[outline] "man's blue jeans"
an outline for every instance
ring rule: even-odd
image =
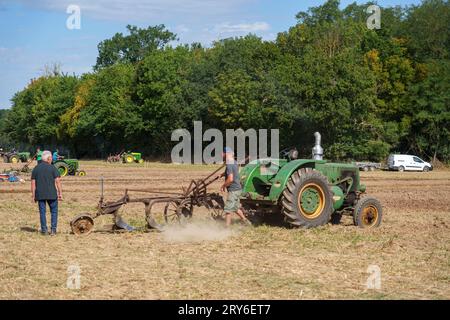
[[[46,204],[48,203],[50,208],[51,216],[51,231],[56,232],[57,227],[58,207],[58,200],[40,200],[38,201],[40,216],[41,231],[42,233],[46,233],[48,232],[46,215]]]

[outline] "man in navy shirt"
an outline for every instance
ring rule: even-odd
[[[42,161],[33,169],[31,177],[31,186],[32,200],[38,203],[40,215],[41,234],[46,235],[48,232],[46,217],[46,205],[49,205],[51,213],[51,235],[56,235],[57,228],[58,206],[58,200],[62,200],[62,189],[59,172],[52,164],[52,155],[50,151],[44,151],[42,154]]]

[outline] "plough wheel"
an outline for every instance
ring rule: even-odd
[[[181,200],[171,201],[166,204],[164,211],[164,219],[167,224],[180,223],[184,222],[184,221],[192,216],[193,211],[193,207],[189,198],[185,200]]]
[[[87,235],[91,233],[93,229],[94,224],[94,220],[93,219],[90,215],[86,214],[82,214],[77,216],[70,222],[71,228],[73,233],[77,235]]]

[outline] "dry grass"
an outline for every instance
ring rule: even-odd
[[[96,232],[86,237],[77,237],[71,234],[68,222],[77,213],[92,211],[98,201],[99,191],[98,179],[102,174],[106,180],[106,195],[109,200],[119,197],[125,187],[156,188],[167,190],[177,190],[192,178],[200,177],[211,171],[213,167],[193,166],[181,166],[153,163],[142,166],[107,165],[96,161],[81,163],[89,175],[83,178],[70,177],[64,178],[65,200],[60,205],[59,235],[55,237],[42,237],[37,232],[39,225],[37,206],[30,201],[29,184],[1,183],[0,191],[0,299],[7,299],[218,299],[398,299],[450,299],[450,172],[412,173],[375,172],[363,173],[362,178],[369,193],[379,198],[385,207],[383,226],[375,230],[361,230],[351,225],[350,219],[344,219],[341,226],[328,225],[314,230],[299,230],[268,226],[249,228],[236,225],[231,231],[225,231],[221,225],[211,225],[203,221],[201,212],[188,230],[171,230],[169,234],[136,232],[115,234]],[[382,290],[366,290],[367,267],[374,264],[381,268]],[[78,265],[81,269],[81,290],[71,290],[66,287],[68,265]],[[143,223],[143,211],[141,207],[130,206],[126,211],[127,220],[138,225]],[[96,221],[96,226],[109,223],[109,218],[105,217]],[[0,170],[9,166],[0,163]]]

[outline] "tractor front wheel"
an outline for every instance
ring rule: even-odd
[[[380,225],[382,217],[382,207],[379,201],[372,197],[364,197],[357,201],[354,211],[353,216],[354,224],[359,227],[364,228],[372,228],[377,227]]]
[[[283,193],[282,202],[282,211],[286,218],[288,223],[292,225],[306,228],[310,228],[324,225],[329,222],[333,211],[332,193],[329,187],[327,178],[319,172],[309,168],[302,168],[294,173],[289,180]]]

